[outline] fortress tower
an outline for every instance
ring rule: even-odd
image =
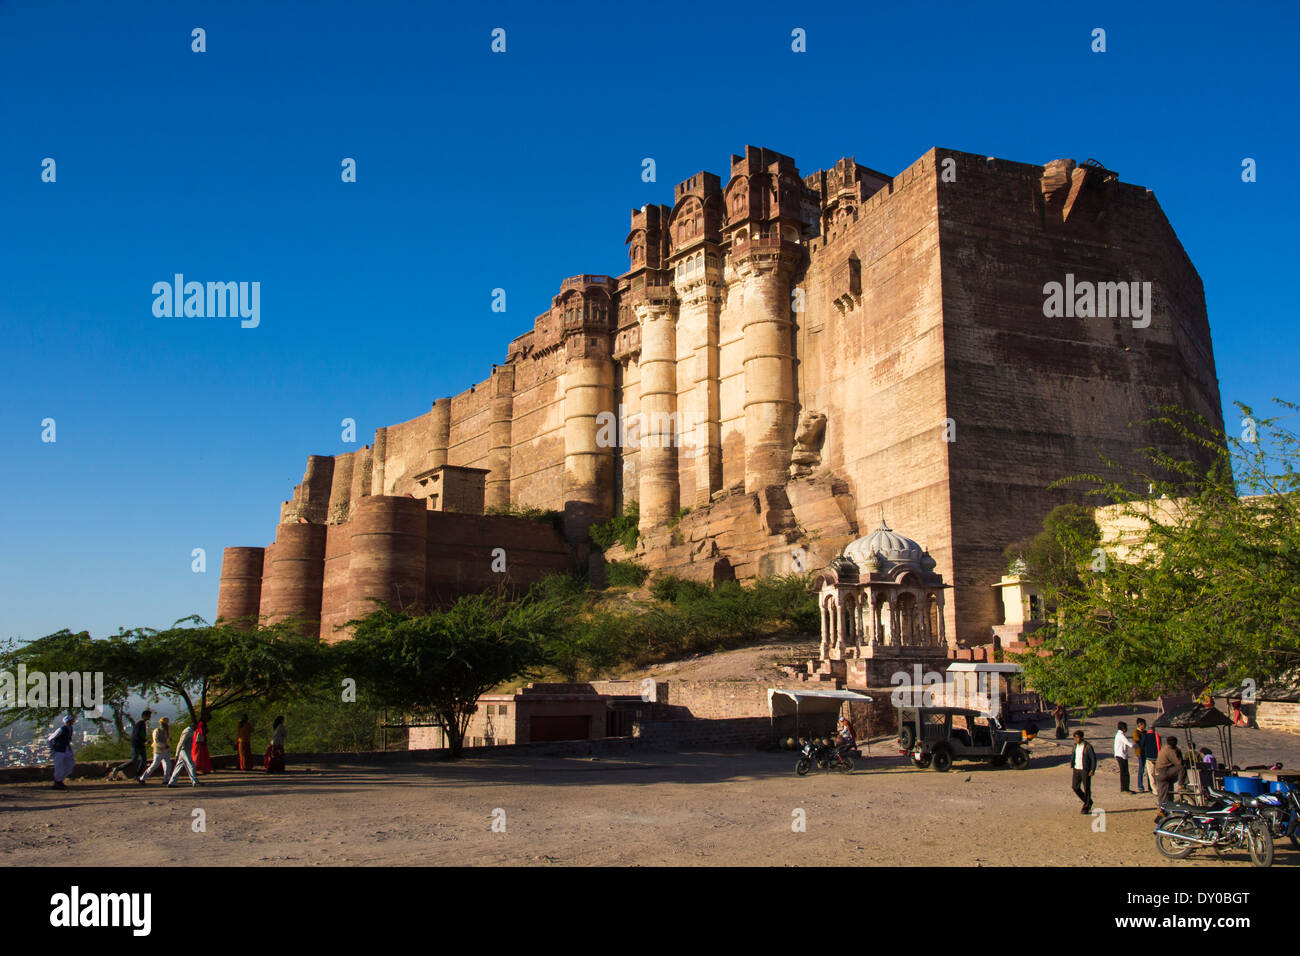
[[[1159,404],[1181,405],[1221,426],[1222,415],[1201,282],[1153,195],[1094,161],[1055,160],[1040,166],[934,148],[892,178],[847,158],[803,177],[792,157],[749,145],[730,160],[727,180],[703,170],[675,185],[671,205],[647,204],[631,212],[625,273],[572,275],[482,382],[408,421],[377,428],[372,445],[337,456],[309,456],[303,481],[283,505],[273,546],[226,549],[218,614],[225,619],[301,617],[329,640],[374,598],[420,605],[500,581],[489,568],[494,536],[513,536],[512,580],[522,584],[556,568],[587,572],[588,528],[638,501],[641,537],[634,558],[654,570],[708,579],[819,570],[887,512],[891,523],[909,529],[951,588],[934,632],[967,644],[985,643],[1004,615],[996,597],[1005,546],[1039,529],[1042,515],[1078,493],[1048,487],[1059,478],[1096,469],[1099,454],[1129,464],[1146,444],[1200,462],[1207,452],[1137,423]],[[1044,286],[1075,281],[1149,289],[1145,315],[1045,316]],[[562,515],[562,532],[517,517],[450,513],[432,477],[443,466],[459,468],[457,482],[481,475],[487,512],[542,508]]]

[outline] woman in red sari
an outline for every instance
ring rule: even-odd
[[[265,766],[267,772],[285,772],[285,753],[284,746],[286,735],[283,716],[277,716],[273,723],[273,734],[265,754]]]
[[[191,754],[197,771],[202,774],[212,773],[212,765],[206,737],[207,723],[210,719],[210,714],[204,711],[196,727],[191,748]]]

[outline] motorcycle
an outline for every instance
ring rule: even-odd
[[[1257,798],[1261,815],[1266,819],[1275,842],[1287,836],[1294,847],[1300,847],[1300,794],[1296,785],[1287,785],[1283,791],[1266,794],[1261,794]]]
[[[1184,859],[1199,847],[1210,847],[1216,850],[1246,848],[1254,866],[1267,867],[1273,863],[1274,846],[1271,822],[1265,812],[1277,801],[1275,796],[1267,794],[1254,797],[1212,791],[1208,794],[1216,801],[1211,807],[1198,807],[1175,802],[1161,804],[1162,817],[1155,831],[1156,849],[1168,859]]]
[[[806,775],[814,766],[822,770],[837,770],[844,773],[850,773],[854,768],[854,762],[850,753],[841,753],[835,745],[812,738],[800,739],[801,755],[796,764],[796,773],[800,776]]]

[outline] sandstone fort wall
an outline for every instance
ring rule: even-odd
[[[402,568],[419,603],[495,581],[481,571],[486,547],[507,529],[481,516],[428,512],[444,539],[436,552],[412,543],[434,531],[358,531],[370,522],[433,507],[427,475],[442,464],[484,469],[486,509],[538,508],[562,513],[564,535],[513,524],[522,552],[520,581],[552,567],[585,568],[587,526],[637,501],[643,537],[636,558],[655,569],[707,580],[818,569],[882,517],[926,548],[952,590],[944,608],[948,639],[983,644],[1001,617],[995,594],[1007,545],[1036,531],[1049,508],[1081,495],[1047,487],[1058,479],[1097,468],[1099,453],[1125,463],[1146,443],[1196,458],[1171,435],[1132,426],[1163,404],[1183,405],[1221,425],[1221,409],[1201,282],[1154,197],[1097,164],[1058,160],[1041,167],[935,148],[893,178],[847,160],[802,178],[790,156],[747,146],[724,177],[701,171],[674,187],[672,203],[632,210],[624,275],[572,275],[483,381],[408,421],[377,429],[372,445],[336,456],[309,456],[303,480],[284,504],[274,546],[230,551],[219,604],[220,616],[305,614],[329,634],[351,614],[357,592],[389,591]],[[1096,282],[1151,282],[1153,304],[1149,328],[1134,328],[1129,318],[1046,319],[1044,285],[1068,275]],[[366,504],[373,497],[412,503]]]

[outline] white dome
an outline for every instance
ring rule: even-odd
[[[857,539],[844,548],[844,554],[849,557],[861,568],[865,568],[872,555],[879,554],[884,561],[895,563],[911,563],[920,564],[924,553],[920,545],[910,539],[891,530],[882,520],[881,525],[868,536]]]

